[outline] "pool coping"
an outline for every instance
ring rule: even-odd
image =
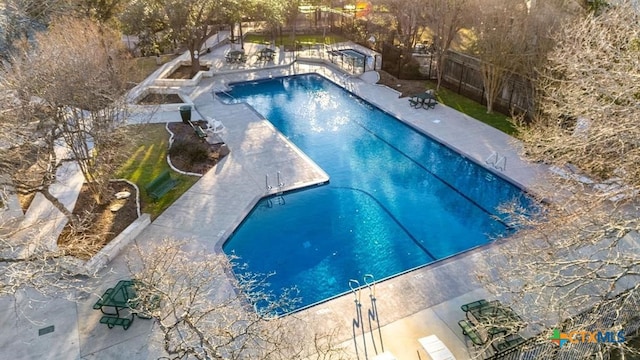
[[[317,71],[299,72],[293,74],[253,78],[254,79],[234,81],[225,83],[225,91],[229,90],[232,86],[237,84],[269,81],[273,79],[312,75],[317,75],[330,82],[344,91],[399,121],[413,130],[427,137],[438,144],[446,147],[461,157],[484,169],[494,176],[498,177],[519,189],[527,195],[535,196],[533,190],[505,174],[500,173],[483,164],[472,156],[468,155],[462,150],[436,135],[421,128],[384,108],[380,105],[343,86],[339,83]],[[499,237],[488,242],[442,258],[403,271],[399,273],[375,280],[376,284],[400,277],[422,269],[449,263],[459,257],[470,255],[501,244],[508,237]],[[223,238],[217,240],[215,250],[225,254],[222,248],[235,231],[246,219],[260,200],[273,196],[276,192],[272,192],[262,195],[257,195],[245,209],[239,219],[231,225]],[[271,128],[303,158],[326,174],[326,172],[283,134],[267,119],[246,102],[240,102],[232,104],[221,103],[227,105],[242,105],[265,121]],[[284,315],[298,314],[341,297],[347,296],[353,291],[349,290],[294,310]],[[292,186],[283,191],[284,195],[288,192],[304,190],[306,188],[325,184],[330,180],[327,174],[327,181],[313,182],[296,187]],[[395,90],[382,85],[374,84],[378,86],[382,86],[391,91],[398,94]],[[361,290],[368,286],[363,285],[356,289]],[[254,69],[246,72],[256,72]],[[472,119],[478,122],[480,120]]]

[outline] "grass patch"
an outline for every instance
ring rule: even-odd
[[[516,130],[511,122],[509,117],[503,114],[496,112],[489,114],[486,111],[486,107],[475,101],[454,92],[443,87],[441,87],[437,94],[438,101],[465,114],[491,126],[504,132],[509,135],[516,136]],[[427,88],[435,89],[435,84],[431,82],[427,82]]]
[[[347,39],[339,35],[327,34],[324,38],[322,34],[301,34],[295,36],[295,42],[306,45],[313,44],[330,44],[347,41]],[[245,42],[248,42],[262,44],[270,44],[272,39],[271,35],[253,34],[248,34],[245,38]],[[276,37],[276,45],[294,46],[294,41],[290,35],[285,35]]]
[[[160,65],[157,64],[155,56],[133,58],[135,71],[130,79],[131,82],[135,83],[139,83],[146,79],[148,76],[158,69],[161,65],[174,59],[177,55],[170,54],[170,55],[160,55],[161,63]]]
[[[172,171],[166,161],[169,135],[165,129],[165,124],[147,124],[143,125],[129,125],[141,128],[133,130],[144,135],[132,140],[137,143],[133,146],[132,154],[126,163],[121,167],[117,173],[118,177],[127,179],[133,182],[139,187],[141,200],[142,211],[150,214],[152,219],[156,217],[161,213],[198,180],[199,177],[185,175]],[[155,202],[147,195],[144,189],[146,185],[165,170],[170,170],[171,176],[179,181],[177,186]]]

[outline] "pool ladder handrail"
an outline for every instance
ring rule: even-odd
[[[281,180],[280,173],[281,175],[280,171],[277,171],[277,181],[279,190],[282,191],[282,187],[284,187],[285,183],[282,181]]]
[[[211,92],[213,96],[214,99],[217,99],[217,93],[222,93],[226,95],[230,98],[234,100],[235,102],[237,99],[235,97],[225,90],[224,89],[217,91],[216,91],[212,89]]]
[[[280,175],[280,171],[277,171],[277,189],[275,192],[274,196],[267,199],[267,206],[271,208],[273,205],[272,198],[275,197],[279,205],[285,205],[286,202],[283,196],[283,191],[282,189],[285,184],[281,179]],[[273,190],[273,186],[269,185],[269,175],[265,173],[265,188],[268,194]]]
[[[265,187],[267,191],[268,191],[272,190],[272,186],[270,185],[269,184],[269,175],[267,174],[265,174]]]
[[[356,304],[360,304],[360,284],[358,280],[354,279],[350,279],[348,284],[351,290],[354,295]],[[356,284],[355,289],[352,284]]]
[[[506,156],[502,156],[496,151],[494,151],[485,161],[486,164],[491,166],[497,170],[504,171],[505,171],[507,161]]]
[[[376,284],[374,276],[371,274],[365,274],[364,277],[364,282],[368,288],[370,292],[370,297],[375,300],[376,299],[375,292],[375,286]],[[371,279],[372,281],[373,282],[369,282],[368,279]]]

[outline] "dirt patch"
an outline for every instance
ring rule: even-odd
[[[176,94],[160,94],[152,93],[145,96],[145,97],[138,101],[138,104],[143,105],[159,105],[163,104],[182,103],[184,102],[180,96]]]
[[[401,97],[406,97],[415,94],[423,92],[431,88],[428,82],[424,80],[400,80],[385,71],[379,70],[380,79],[377,84],[383,84],[402,93]]]
[[[136,195],[136,188],[125,182],[114,182],[110,184],[109,198],[104,205],[97,205],[87,185],[83,185],[76,203],[73,213],[79,220],[79,226],[75,227],[70,224],[66,225],[58,239],[58,247],[68,254],[84,260],[89,259],[119,234],[137,218]],[[114,194],[127,191],[131,195],[125,199],[117,199]],[[110,210],[115,205],[123,207],[116,211]]]
[[[199,138],[193,128],[188,124],[181,122],[173,122],[168,125],[170,130],[174,135],[174,140],[169,152],[170,158],[173,165],[178,169],[182,171],[203,174],[207,172],[212,168],[227,154],[226,147],[222,142],[212,144],[205,140]],[[194,125],[206,129],[207,125],[206,121],[194,121]],[[212,133],[207,136],[215,136]]]
[[[191,65],[181,65],[170,74],[168,76],[169,79],[190,79],[192,78],[191,71]],[[200,71],[208,71],[209,69],[210,68],[204,65],[200,65]]]

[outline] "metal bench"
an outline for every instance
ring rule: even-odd
[[[199,126],[201,125],[196,125],[192,122],[190,121],[189,123],[192,128],[199,139],[203,140],[208,136],[206,132]]]
[[[169,170],[165,170],[157,177],[150,182],[145,188],[148,195],[155,201],[161,197],[176,186],[178,182],[176,179],[172,179],[170,175]]]
[[[491,344],[497,352],[501,352],[510,348],[514,347],[523,343],[527,340],[525,339],[519,335],[515,335],[513,338],[507,339],[504,340],[496,343]]]
[[[107,289],[100,299],[93,305],[93,309],[95,310],[99,310],[102,308],[103,304],[103,300],[109,297],[113,291],[114,289],[112,288],[108,288],[110,289]]]
[[[194,131],[199,138],[202,139],[206,138],[207,136],[206,132],[198,125],[194,126],[193,127]]]
[[[489,302],[488,301],[484,299],[482,299],[466,304],[462,305],[461,308],[462,311],[467,312],[476,308],[485,306],[489,304]]]
[[[108,324],[107,325],[110,329],[116,326],[122,326],[124,330],[127,330],[130,326],[133,321],[132,319],[116,317],[114,316],[102,316],[101,320],[100,318],[100,323],[104,324]]]
[[[473,325],[467,321],[465,320],[460,320],[458,323],[462,330],[463,334],[467,336],[472,341],[474,345],[481,346],[485,344],[485,341],[483,341],[480,335]]]

